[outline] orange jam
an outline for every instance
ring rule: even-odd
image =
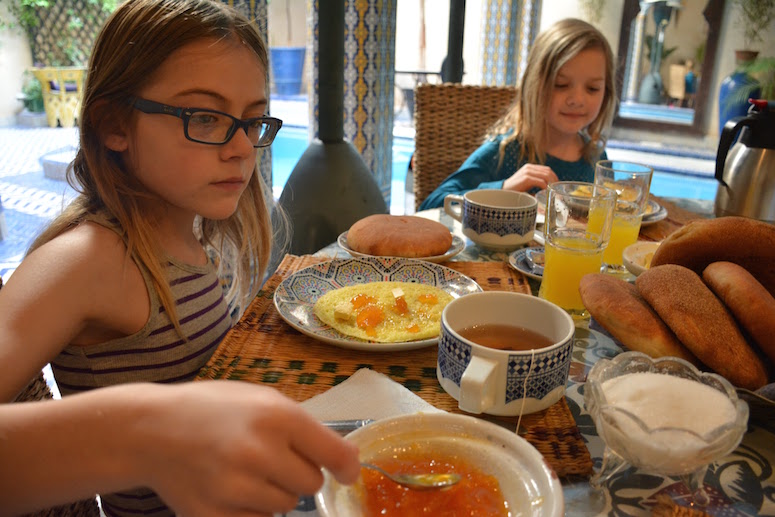
[[[438,303],[438,297],[434,294],[422,294],[418,296],[418,302],[430,305],[434,305]]]
[[[378,305],[367,305],[358,312],[356,319],[357,326],[365,331],[370,336],[376,336],[376,328],[384,319],[384,312]]]
[[[408,314],[409,310],[407,303],[404,297],[400,295],[400,297],[395,298],[395,302],[393,310],[398,314],[403,315]]]
[[[351,303],[354,309],[358,309],[370,304],[376,304],[376,299],[372,297],[362,293],[357,295],[351,299]]]
[[[465,516],[488,517],[506,517],[510,515],[509,508],[500,489],[499,482],[494,476],[486,474],[460,458],[454,457],[435,456],[429,460],[427,452],[415,451],[404,451],[399,458],[386,458],[372,461],[378,466],[391,473],[411,474],[416,473],[447,473],[454,472],[461,475],[461,479],[457,484],[443,489],[431,490],[412,490],[399,485],[373,470],[361,469],[362,490],[361,499],[365,517],[387,517],[391,516],[412,517],[442,516],[451,517]]]
[[[416,324],[412,324],[406,327],[407,332],[416,333],[420,331],[420,327]]]

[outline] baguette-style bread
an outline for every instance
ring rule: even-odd
[[[767,383],[766,371],[762,361],[746,341],[734,319],[722,303],[695,272],[682,266],[671,264],[652,267],[636,278],[636,285],[642,296],[688,349],[703,363],[736,386],[754,390]]]
[[[369,255],[403,257],[413,258],[438,256],[447,252],[452,244],[452,235],[447,227],[438,222],[416,216],[402,216],[383,214],[376,214],[364,218],[353,224],[347,233],[347,244],[352,250]]]
[[[714,262],[705,268],[702,275],[703,279],[715,294],[721,299],[740,325],[765,355],[775,362],[775,298],[743,267],[730,262]]]
[[[700,276],[709,263],[719,261],[735,262],[747,270],[775,297],[775,225],[744,217],[729,216],[713,219],[692,221],[663,240],[652,259],[651,267],[667,264],[678,264],[693,270]]]
[[[597,273],[584,275],[581,280],[579,289],[584,305],[595,320],[618,341],[630,350],[642,352],[653,358],[672,356],[684,359],[697,366],[699,362],[696,357],[683,346],[673,333],[642,297],[635,286],[622,279],[609,275]]]

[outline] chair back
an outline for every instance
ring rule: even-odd
[[[503,86],[480,86],[445,83],[441,84],[419,84],[415,91],[415,144],[413,186],[416,211],[425,199],[447,176],[456,171],[469,155],[481,145],[488,128],[506,113],[516,99],[517,87]]]

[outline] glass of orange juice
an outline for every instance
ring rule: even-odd
[[[581,182],[559,182],[548,185],[547,193],[547,207],[545,225],[545,261],[539,296],[563,308],[576,320],[590,317],[579,295],[580,280],[585,274],[601,272],[604,251],[609,242],[617,196],[614,190],[598,184]]]
[[[653,168],[636,163],[613,160],[597,161],[595,173],[595,183],[615,190],[618,196],[614,216],[610,240],[603,257],[607,273],[628,276],[628,272],[624,266],[622,256],[624,248],[637,241],[640,229],[643,214],[648,203],[650,186],[653,173]]]

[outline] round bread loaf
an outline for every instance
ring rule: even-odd
[[[727,379],[736,386],[755,390],[767,383],[766,371],[762,361],[746,341],[735,321],[722,303],[710,290],[696,273],[689,269],[678,265],[669,264],[652,267],[636,278],[636,285],[642,296],[672,330],[681,342],[703,363]]]
[[[710,288],[724,303],[740,325],[748,334],[754,342],[771,360],[775,362],[775,298],[743,267],[730,262],[714,262],[705,268],[702,275],[703,279]]]
[[[593,318],[620,343],[631,350],[642,352],[653,358],[668,356],[675,356],[686,360],[697,366],[699,362],[693,354],[683,346],[673,333],[642,297],[636,287],[622,279],[609,275],[596,273],[584,275],[581,280],[579,289],[583,303]]]
[[[713,219],[692,221],[663,240],[652,259],[651,265],[678,264],[694,270],[699,276],[708,264],[718,261],[727,261],[739,264],[750,272],[771,294],[775,297],[775,225],[744,217],[729,216]]]
[[[384,214],[377,214],[363,218],[352,225],[347,234],[347,243],[351,249],[360,253],[371,255],[415,258],[442,255],[448,251],[452,243],[452,236],[448,228],[441,223],[415,216],[400,216]]]

